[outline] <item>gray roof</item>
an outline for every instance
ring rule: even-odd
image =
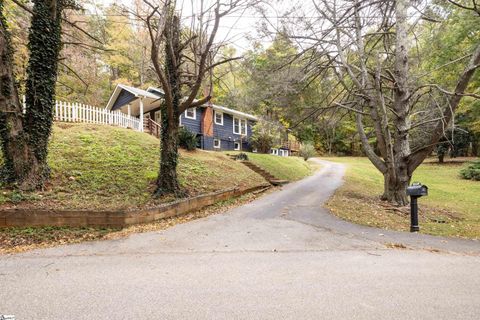
[[[158,95],[156,95],[151,92],[144,90],[140,89],[125,85],[119,84],[118,83],[118,87],[119,87],[127,91],[128,91],[138,97],[144,97],[148,98],[157,99],[158,97]]]
[[[253,115],[249,114],[236,110],[212,104],[213,109],[225,113],[230,114],[243,118],[251,120],[258,121],[258,117],[257,117]]]
[[[122,84],[118,84],[113,93],[106,107],[111,109],[118,108],[130,102],[130,101],[139,97],[148,98],[157,100],[164,95],[164,91],[160,88],[150,87],[146,90],[144,90]],[[213,108],[213,109],[224,113],[251,120],[258,121],[258,117],[236,110],[217,105],[210,104]],[[201,107],[209,106],[208,102]],[[122,91],[126,91],[127,93],[122,94]]]

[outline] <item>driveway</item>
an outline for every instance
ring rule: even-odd
[[[321,206],[341,184],[345,168],[341,165],[314,159],[323,163],[323,169],[307,179],[285,186],[282,190],[221,214],[179,225],[163,231],[133,235],[125,239],[87,243],[33,251],[24,254],[0,256],[0,314],[14,314],[19,319],[375,319],[480,319],[480,242],[448,239],[416,234],[392,232],[354,225],[331,215]],[[403,243],[408,249],[388,249],[387,243]]]

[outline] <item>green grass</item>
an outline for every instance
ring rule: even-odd
[[[299,180],[311,174],[312,173],[312,169],[308,162],[304,161],[303,158],[297,157],[283,157],[267,154],[251,153],[247,153],[249,160],[263,169],[267,171],[274,176],[279,179],[293,181]],[[233,152],[229,152],[230,154],[234,154]]]
[[[159,141],[150,135],[126,129],[97,125],[75,124],[55,124],[49,147],[49,164],[52,170],[51,179],[43,191],[28,193],[5,189],[0,189],[0,206],[4,208],[13,207],[71,209],[107,209],[144,207],[171,200],[167,198],[156,200],[152,198],[159,167]],[[192,152],[181,151],[178,170],[179,180],[182,187],[191,195],[215,191],[235,186],[248,187],[265,183],[261,177],[247,168],[230,159],[221,153],[197,150]]]
[[[458,174],[463,165],[459,163],[449,163],[441,165],[433,162],[423,163],[415,172],[412,181],[417,181],[429,186],[429,196],[420,198],[419,203],[421,211],[421,231],[429,234],[475,238],[480,238],[480,182],[464,180]],[[399,230],[408,230],[409,222],[409,217],[389,208],[385,203],[381,203],[378,199],[383,190],[383,177],[366,158],[341,157],[343,158],[327,158],[326,160],[344,163],[348,166],[345,184],[336,194],[328,204],[334,213],[344,218],[358,223]],[[408,212],[408,208],[405,208],[404,212]]]

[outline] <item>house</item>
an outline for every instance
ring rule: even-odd
[[[197,135],[197,147],[205,150],[246,151],[254,151],[250,143],[250,139],[252,135],[252,128],[259,119],[253,115],[210,103],[207,103],[199,107],[188,109],[182,113],[179,120],[181,126]],[[118,84],[110,97],[105,109],[111,111],[119,111],[131,117],[138,118],[143,125],[139,127],[140,131],[146,131],[158,137],[160,136],[161,113],[160,109],[164,93],[161,89],[150,87],[146,90],[140,89],[125,85]],[[281,156],[288,156],[294,154],[299,148],[298,142],[293,143],[289,140],[280,143],[278,148],[272,148],[270,154]]]
[[[180,115],[180,126],[184,127],[197,135],[198,147],[207,150],[234,150],[253,151],[249,141],[252,134],[252,127],[258,119],[256,116],[213,104],[208,103],[199,107],[189,109]],[[163,90],[151,87],[145,90],[119,84],[117,85],[106,106],[106,109],[112,111],[118,110],[130,116],[137,117],[144,123],[143,129],[153,126],[159,128],[161,121],[161,114],[160,110],[163,94]],[[159,133],[159,129],[155,130]]]

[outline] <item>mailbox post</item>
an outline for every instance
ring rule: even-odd
[[[419,230],[418,215],[418,203],[417,201],[419,197],[426,196],[428,195],[428,187],[417,182],[418,183],[413,183],[411,186],[407,187],[407,195],[409,195],[411,199],[410,203],[411,207],[411,220],[410,231],[413,232],[418,232]]]

